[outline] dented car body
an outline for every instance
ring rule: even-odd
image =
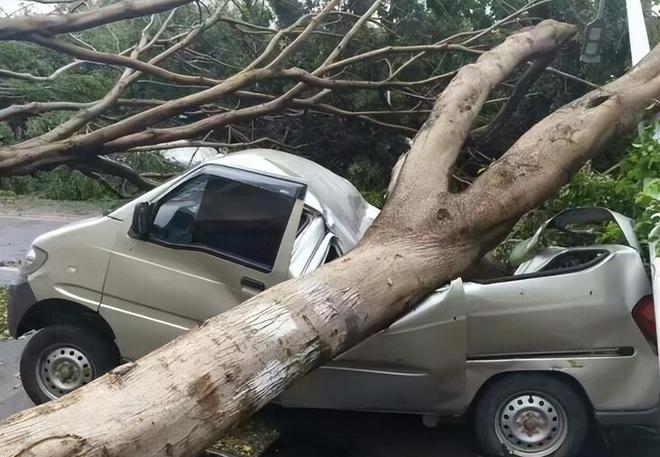
[[[659,387],[657,359],[652,345],[631,316],[636,305],[650,298],[651,288],[630,219],[602,208],[582,208],[563,212],[544,224],[531,239],[522,243],[528,257],[511,276],[479,282],[463,282],[460,278],[439,290],[390,327],[350,350],[304,379],[282,396],[284,405],[458,415],[465,413],[481,388],[493,377],[514,371],[528,372],[547,371],[576,380],[588,397],[599,420],[608,423],[626,421],[656,424]],[[602,221],[611,221],[620,225],[629,245],[593,245],[585,247],[538,247],[539,241],[545,230],[554,226]]]

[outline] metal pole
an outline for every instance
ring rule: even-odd
[[[646,54],[650,52],[650,46],[642,6],[641,0],[626,0],[626,6],[628,22],[632,62],[635,66]]]

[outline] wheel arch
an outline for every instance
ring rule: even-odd
[[[105,319],[96,311],[78,303],[61,299],[47,299],[38,302],[30,308],[22,318],[17,328],[17,337],[18,337],[32,330],[38,330],[49,325],[80,325],[97,329],[102,333],[114,340],[115,335],[111,327]]]
[[[568,373],[557,370],[513,370],[494,374],[481,384],[477,392],[473,397],[466,412],[466,416],[472,416],[473,412],[489,386],[504,378],[519,375],[539,375],[553,377],[564,381],[571,385],[585,403],[592,416],[594,410],[593,405],[587,393],[581,383],[575,377]]]

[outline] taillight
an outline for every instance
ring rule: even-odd
[[[653,347],[657,348],[657,336],[655,320],[655,314],[653,296],[649,295],[642,298],[633,308],[632,315],[636,323],[646,338],[652,343]]]

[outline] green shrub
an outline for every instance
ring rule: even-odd
[[[598,172],[586,167],[576,173],[572,180],[560,190],[557,196],[549,200],[540,208],[530,213],[518,223],[500,255],[505,255],[509,248],[518,241],[529,237],[542,222],[563,209],[576,207],[601,206],[621,213],[636,220],[635,228],[639,239],[645,246],[650,231],[657,224],[660,210],[660,143],[653,138],[656,126],[652,125],[647,128],[634,140],[617,166],[605,173]],[[619,242],[621,232],[612,224],[600,235],[599,242]]]

